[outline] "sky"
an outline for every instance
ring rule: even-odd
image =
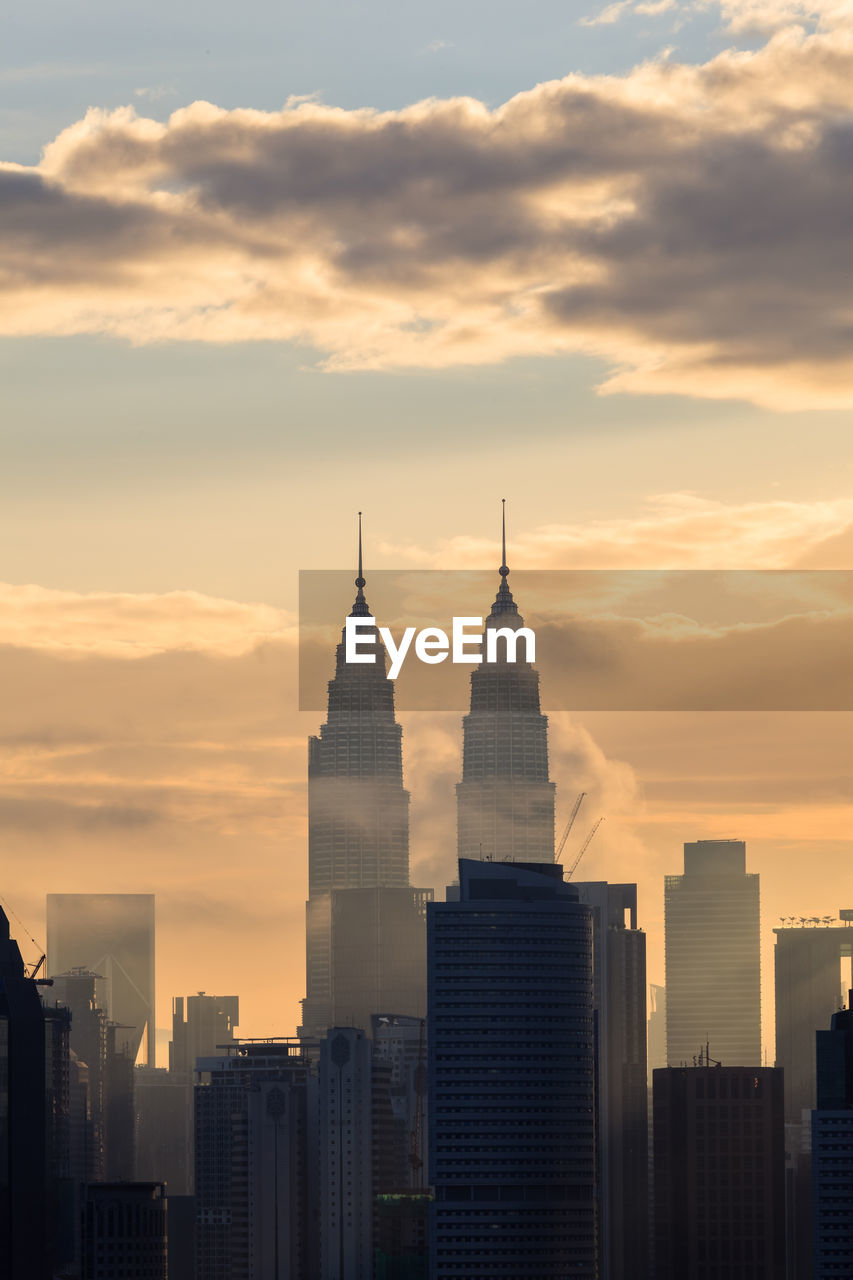
[[[500,497],[508,497],[511,566],[517,569],[851,569],[853,562],[850,184],[853,11],[848,0],[637,0],[510,3],[153,3],[46,2],[7,13],[0,59],[0,611],[2,896],[41,953],[45,892],[155,891],[158,903],[158,1027],[168,1029],[171,996],[202,990],[241,996],[243,1035],[291,1034],[303,991],[306,870],[306,739],[320,718],[296,706],[297,572],[352,564],[356,510],[364,509],[368,569],[497,568]],[[764,1038],[772,1062],[772,928],[781,915],[824,915],[850,905],[850,713],[836,712],[554,711],[543,683],[560,820],[582,788],[606,820],[584,859],[585,876],[638,881],[652,982],[662,982],[662,875],[679,871],[684,840],[742,836],[762,881]],[[454,796],[462,734],[458,714],[403,712],[414,882],[439,888],[454,875]],[[842,646],[827,663],[826,686],[845,679]],[[803,606],[788,630],[807,636],[816,611]]]

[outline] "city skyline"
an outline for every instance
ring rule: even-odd
[[[322,717],[296,711],[297,572],[348,566],[356,509],[365,509],[369,569],[498,567],[496,504],[507,495],[513,569],[847,569],[853,561],[847,300],[843,125],[850,74],[849,12],[824,0],[628,3],[540,0],[530,14],[502,1],[389,7],[378,2],[277,6],[268,0],[189,7],[47,3],[16,15],[0,56],[1,373],[0,596],[0,828],[5,844],[3,897],[43,949],[46,893],[156,892],[161,1052],[173,997],[201,989],[240,991],[246,1035],[290,1031],[298,1024],[308,835],[303,745]],[[663,983],[663,875],[677,873],[685,840],[743,838],[762,884],[762,972],[772,973],[772,930],[782,916],[822,916],[846,906],[850,808],[849,713],[556,713],[542,675],[559,832],[580,789],[607,819],[584,858],[584,875],[638,883],[651,982]],[[452,877],[461,732],[456,716],[403,712],[405,786],[411,791],[411,883],[439,887]],[[812,643],[841,660],[851,647],[849,607],[827,622],[818,598],[772,629],[792,663]],[[230,969],[218,943],[225,920],[238,943]],[[772,995],[764,983],[764,1043],[772,1055]]]
[[[557,829],[561,831],[575,787],[591,793],[585,812],[607,813],[608,821],[585,857],[580,877],[638,880],[644,923],[649,935],[649,980],[663,982],[663,911],[662,876],[677,871],[681,845],[698,834],[690,818],[680,817],[662,823],[645,802],[646,814],[636,812],[637,788],[629,762],[608,759],[587,728],[588,723],[635,728],[630,740],[635,747],[643,722],[667,720],[670,713],[617,713],[603,712],[574,717],[567,713],[551,713],[552,750],[558,765],[551,771],[557,782]],[[404,729],[403,779],[413,788],[413,810],[427,830],[427,840],[412,848],[413,881],[440,887],[451,879],[454,851],[446,846],[447,834],[456,842],[453,790],[462,777],[462,752],[455,728],[460,718],[457,713],[400,713]],[[164,1014],[174,996],[194,990],[236,988],[240,979],[227,977],[236,967],[232,956],[227,966],[203,967],[194,957],[199,982],[168,976],[185,972],[185,961],[173,960],[158,979],[159,1035],[162,1053],[168,1038],[168,1016]],[[780,883],[779,868],[773,856],[774,841],[764,841],[771,858],[764,880],[761,921],[762,969],[765,975],[773,971],[773,929],[791,903]],[[826,713],[710,713],[719,724],[710,749],[715,753],[725,742],[725,722],[739,725],[741,733],[748,719],[761,730],[784,718],[826,723]],[[281,1014],[270,1027],[270,1000],[264,999],[264,1020],[244,1018],[245,1035],[291,1034],[300,1014],[287,1015],[287,999],[280,1000]],[[728,818],[721,803],[711,808],[711,824],[724,831],[755,832],[749,839],[752,860],[755,843],[762,849],[762,816]],[[843,843],[838,841],[838,868],[830,891],[819,898],[812,890],[811,905],[802,905],[795,914],[833,913],[845,905],[830,900],[830,894],[843,895]],[[113,811],[104,815],[107,831],[113,823],[125,832],[127,843],[136,844],[147,826],[144,813]],[[173,905],[152,878],[144,887],[154,889],[159,900],[158,950],[168,950],[177,941],[167,922]],[[642,860],[648,849],[646,831],[658,828],[682,833],[677,853],[659,844],[653,871]],[[773,1008],[772,983],[762,983],[762,1023],[764,1053],[773,1056]],[[293,839],[295,868],[282,873],[280,888],[288,892],[299,873],[307,867],[307,826],[301,841]],[[708,723],[703,713],[683,714],[677,718],[688,725],[688,740]],[[275,848],[276,831],[288,835],[267,804],[266,825],[271,848]],[[292,986],[295,1001],[300,1000],[299,983],[288,966],[283,982],[277,975],[274,990]],[[129,881],[120,876],[114,892],[137,892],[141,888],[137,869]],[[77,889],[77,879],[64,870],[67,893]],[[316,715],[302,712],[298,720],[316,728]],[[436,814],[435,800],[442,795],[443,789],[447,812]],[[289,955],[298,955],[299,937],[290,938]],[[253,990],[247,987],[243,1006],[252,1009]],[[93,816],[86,825],[97,833],[99,817]],[[575,834],[578,844],[585,829],[581,823]],[[709,744],[693,739],[697,752]],[[303,784],[294,779],[293,791],[302,790]],[[272,743],[268,767],[274,768]],[[547,707],[547,687],[543,694],[543,707]],[[796,899],[801,905],[806,900],[800,892]],[[258,957],[256,940],[251,956]],[[418,816],[418,798],[424,807]],[[253,693],[264,695],[259,685]],[[822,743],[825,752],[832,744]]]

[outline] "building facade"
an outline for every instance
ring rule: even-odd
[[[163,1184],[123,1182],[92,1184],[86,1187],[83,1200],[82,1275],[84,1280],[167,1280],[167,1202]]]
[[[596,1277],[595,1072],[591,909],[580,902],[577,889],[562,880],[562,868],[554,864],[496,863],[461,859],[458,899],[428,907],[428,1046],[430,1178],[435,1192],[430,1233],[430,1275],[436,1280],[522,1280],[526,1277]]]
[[[670,1066],[691,1064],[708,1043],[712,1057],[726,1066],[760,1064],[761,1059],[760,928],[758,875],[746,873],[746,844],[738,840],[703,840],[684,844],[684,874],[665,878],[665,938],[667,1061]]]
[[[828,1027],[832,1017],[844,1003],[846,987],[842,985],[841,962],[853,953],[853,928],[848,924],[827,925],[805,921],[800,925],[775,928],[776,1065],[785,1070],[786,1121],[791,1124],[801,1124],[804,1111],[809,1112],[816,1104],[816,1076],[815,1037],[817,1032]]]
[[[50,1273],[46,1234],[46,1204],[48,1135],[46,1123],[46,1049],[44,1017],[36,983],[28,977],[17,943],[11,939],[8,918],[0,907],[0,1275],[6,1280],[45,1280]]]
[[[199,1082],[195,1088],[196,1280],[313,1280],[317,1273],[310,1243],[316,1231],[313,1218],[319,1212],[309,1175],[308,1063],[296,1041],[242,1042],[222,1056],[200,1059],[197,1064]]]
[[[363,1030],[350,1027],[334,1027],[321,1044],[317,1085],[317,1152],[319,1217],[319,1280],[373,1280],[373,1130],[374,1116],[371,1042]]]
[[[818,1031],[816,1036],[817,1106],[811,1117],[811,1149],[813,1206],[814,1280],[840,1280],[853,1275],[853,991],[849,1007],[832,1015],[831,1029]]]
[[[655,1280],[784,1280],[786,1273],[785,1240],[785,1157],[782,1072],[775,1068],[708,1066],[658,1068],[654,1073]]]
[[[647,1280],[649,1255],[648,1098],[646,1041],[646,934],[637,927],[637,885],[600,882],[577,882],[580,898],[593,912],[594,985],[597,1049],[597,1079],[596,1102],[599,1270],[601,1280],[619,1280],[630,1273],[631,1280]]]

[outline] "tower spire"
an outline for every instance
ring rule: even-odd
[[[510,590],[508,582],[509,568],[507,564],[506,543],[506,499],[502,497],[502,533],[501,537],[502,549],[502,558],[499,570],[501,581],[491,612],[492,617],[508,613],[517,614],[518,610]]]
[[[363,590],[366,581],[363,575],[363,550],[362,527],[362,512],[358,511],[358,575],[355,581],[357,593],[351,616],[370,616],[370,610],[365,598]]]

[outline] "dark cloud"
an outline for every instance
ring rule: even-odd
[[[110,331],[139,341],[276,339],[312,342],[340,367],[430,366],[581,349],[603,355],[615,365],[610,388],[745,396],[781,407],[853,400],[853,361],[848,301],[853,271],[848,242],[853,138],[847,95],[853,51],[843,34],[793,35],[788,31],[754,54],[724,54],[705,66],[645,65],[623,77],[573,77],[536,87],[493,111],[470,99],[430,100],[398,112],[342,111],[312,103],[274,113],[220,110],[201,102],[175,113],[165,126],[122,111],[87,116],[48,147],[39,173],[11,166],[0,171],[0,277],[7,304],[6,332]]]

